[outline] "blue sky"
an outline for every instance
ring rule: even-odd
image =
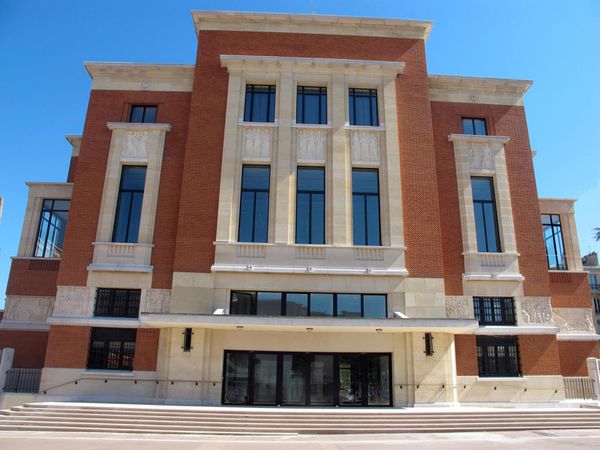
[[[0,120],[2,135],[0,142],[0,195],[6,199],[0,229],[0,291],[4,293],[12,255],[16,255],[27,198],[26,181],[65,181],[71,150],[63,135],[82,133],[91,82],[82,61],[119,61],[185,63],[194,63],[196,44],[190,10],[200,9],[288,12],[422,19],[435,21],[427,45],[429,73],[529,79],[535,81],[525,98],[532,149],[539,151],[534,160],[540,196],[577,198],[576,217],[582,254],[594,250],[600,253],[600,244],[592,240],[592,228],[600,225],[600,117],[597,106],[600,102],[600,3],[593,0],[560,2],[513,0],[492,1],[361,1],[168,1],[53,1],[0,0]]]

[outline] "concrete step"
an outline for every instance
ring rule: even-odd
[[[600,424],[600,416],[596,415],[579,417],[566,416],[544,417],[535,416],[520,418],[506,416],[502,417],[458,417],[448,416],[428,419],[416,418],[410,416],[402,417],[394,417],[383,420],[376,418],[359,419],[351,417],[343,418],[313,417],[299,418],[258,418],[254,417],[242,418],[225,418],[211,417],[193,418],[181,416],[177,417],[168,416],[132,415],[123,414],[117,415],[65,413],[15,413],[6,416],[0,420],[9,421],[25,420],[36,421],[44,420],[65,421],[77,420],[94,422],[107,421],[151,423],[213,423],[217,424],[224,423],[237,424],[242,423],[247,426],[263,424],[268,424],[276,426],[282,424],[321,424],[334,425],[339,424],[376,425],[384,423],[388,425],[397,424],[430,423],[459,423],[463,424],[476,423],[510,423],[522,421],[550,423],[561,423],[565,421],[577,421],[581,423]]]

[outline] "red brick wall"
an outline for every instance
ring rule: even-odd
[[[524,376],[531,375],[560,375],[560,361],[558,343],[555,335],[519,335],[518,340],[521,369]]]
[[[67,182],[73,182],[75,178],[76,169],[78,157],[76,156],[72,156],[70,160],[70,163],[67,178]]]
[[[200,31],[196,71],[190,113],[190,124],[198,124],[202,126],[190,126],[182,185],[181,204],[186,206],[180,208],[175,266],[175,271],[208,272],[214,259],[213,242],[215,238],[228,78],[226,70],[220,66],[220,54],[263,55],[403,61],[407,62],[405,73],[398,77],[396,84],[397,92],[400,158],[401,162],[407,268],[412,276],[442,277],[441,244],[434,156],[424,45],[422,41],[372,37],[236,32]]]
[[[476,343],[476,339],[475,335],[455,335],[455,347],[457,371],[457,375],[462,376],[478,376],[478,367]]]
[[[134,363],[134,369],[141,371],[156,371],[157,356],[160,333],[160,329],[145,329],[141,328],[137,330]]]
[[[588,372],[586,363],[586,359],[590,357],[599,358],[598,341],[560,341],[558,344],[561,366],[561,372],[563,376],[588,376]]]
[[[57,278],[60,262],[59,260],[25,259],[13,259],[9,276],[6,293],[8,295],[43,296],[54,297],[56,294]]]
[[[13,348],[15,351],[13,362],[13,368],[43,368],[48,336],[48,331],[10,330],[3,329],[0,332],[0,350],[4,348]]]
[[[550,272],[550,286],[552,297],[552,306],[555,307],[591,308],[592,302],[589,283],[587,273],[568,273]]]
[[[436,159],[437,175],[439,186],[440,210],[442,225],[444,267],[446,282],[446,294],[451,295],[462,295],[461,277],[464,270],[463,258],[461,254],[463,250],[453,145],[448,140],[449,133],[461,133],[461,117],[485,117],[488,124],[488,134],[509,136],[510,140],[505,146],[505,152],[513,212],[520,271],[525,277],[524,287],[525,295],[532,296],[546,296],[550,295],[546,258],[542,237],[538,199],[524,108],[520,106],[487,105],[460,103],[431,102]]]
[[[87,364],[87,358],[90,341],[91,327],[79,326],[74,326],[52,325],[49,332],[46,356],[44,367],[67,368],[85,368]]]
[[[92,243],[95,239],[109,148],[112,133],[105,124],[111,121],[127,121],[131,103],[158,104],[157,122],[171,123],[172,129],[166,136],[162,168],[152,258],[153,270],[153,288],[170,288],[175,244],[175,238],[179,205],[180,182],[183,164],[188,123],[190,94],[185,92],[111,91],[92,90],[89,104],[75,177],[68,225],[64,243],[64,251],[58,278],[59,285],[86,285],[87,267],[92,260],[93,248]]]

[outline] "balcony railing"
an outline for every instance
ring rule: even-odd
[[[6,379],[4,388],[4,392],[25,393],[37,393],[39,390],[41,375],[41,369],[9,369],[6,373]]]

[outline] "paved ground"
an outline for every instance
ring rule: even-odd
[[[223,450],[252,449],[259,450],[286,449],[319,449],[332,450],[336,449],[371,450],[384,447],[390,448],[417,449],[469,450],[518,448],[530,450],[542,449],[547,450],[557,449],[600,448],[600,429],[598,430],[575,430],[514,432],[419,434],[361,435],[314,435],[254,437],[208,436],[177,436],[93,433],[21,432],[0,432],[0,449],[20,450],[25,449],[38,449],[90,450],[94,449],[129,450],[173,449],[181,450],[198,449]]]

